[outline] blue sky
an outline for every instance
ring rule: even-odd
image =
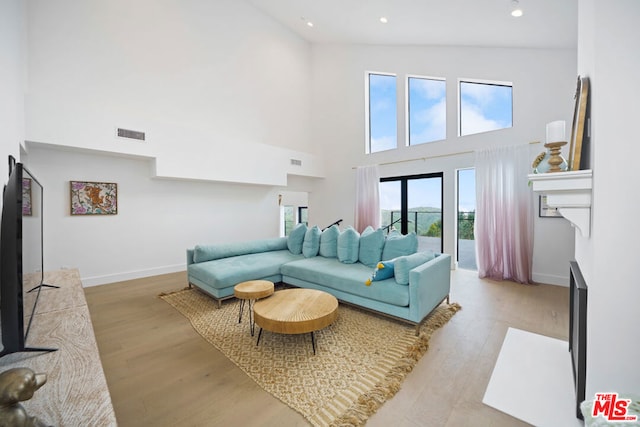
[[[408,80],[409,104],[409,145],[415,145],[440,140],[446,139],[446,81],[422,78],[410,77]]]
[[[512,127],[512,87],[507,84],[489,84],[460,81],[460,116],[459,131],[461,136]],[[409,131],[410,145],[447,139],[446,130],[446,80],[411,77],[407,80],[409,97]],[[397,118],[398,102],[397,89],[397,77],[392,75],[369,74],[370,153],[397,148],[398,123]]]
[[[460,81],[460,134],[465,135],[512,127],[512,87],[508,84],[488,84]],[[446,80],[412,77],[407,79],[409,99],[409,121],[410,145],[447,139],[446,130]],[[397,148],[397,78],[392,75],[369,74],[370,126],[371,152],[393,149]],[[410,206],[440,207],[440,180],[425,179],[411,182],[409,190]],[[459,171],[459,210],[464,211],[475,210],[475,171],[471,169]],[[400,210],[400,182],[385,182],[380,185],[381,209]],[[450,144],[458,142],[454,136],[449,137]]]

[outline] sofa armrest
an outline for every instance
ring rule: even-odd
[[[409,307],[410,311],[409,316],[411,321],[419,322],[437,306],[450,293],[451,263],[451,256],[448,254],[440,254],[435,258],[411,270],[409,274]]]
[[[186,265],[188,266],[189,265],[194,263],[194,249],[187,249],[186,253],[187,261]]]

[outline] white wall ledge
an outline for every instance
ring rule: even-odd
[[[547,195],[547,203],[549,207],[557,208],[561,215],[565,218],[570,221],[572,225],[578,229],[583,237],[590,237],[590,226],[592,195],[592,169],[575,171],[535,174],[528,174],[529,181],[532,183],[533,191]]]

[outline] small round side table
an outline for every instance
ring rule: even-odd
[[[249,302],[249,319],[251,336],[254,336],[255,322],[253,318],[253,305],[256,300],[270,296],[274,293],[274,286],[273,282],[264,280],[252,280],[237,284],[234,288],[234,296],[240,300],[239,317],[238,323],[241,323],[246,300]]]

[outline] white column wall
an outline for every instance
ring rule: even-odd
[[[637,366],[640,355],[640,343],[637,330],[640,320],[636,305],[640,298],[640,287],[638,283],[637,252],[633,246],[634,238],[640,234],[640,226],[633,216],[640,210],[640,200],[634,175],[634,162],[640,155],[637,125],[637,96],[640,92],[640,83],[634,75],[640,67],[640,58],[637,53],[637,42],[640,38],[640,3],[634,0],[615,0],[604,2],[593,0],[579,0],[579,20],[578,73],[590,77],[592,125],[591,153],[593,173],[593,184],[591,237],[586,239],[576,235],[576,257],[588,285],[586,399],[593,399],[596,392],[640,393],[640,371]]]
[[[454,254],[455,194],[455,171],[459,168],[473,167],[474,155],[466,154],[420,160],[424,157],[438,156],[471,151],[487,147],[544,141],[547,122],[558,120],[571,122],[576,79],[576,50],[503,49],[452,47],[407,47],[314,45],[312,49],[313,91],[313,135],[315,144],[323,147],[327,169],[326,179],[319,181],[310,195],[310,216],[314,223],[329,223],[338,218],[344,218],[346,225],[354,223],[355,166],[415,159],[419,161],[397,163],[381,167],[382,177],[444,171],[444,209],[447,216],[444,220],[444,251]],[[513,82],[513,128],[463,137],[457,137],[457,83],[459,78],[468,78]],[[404,147],[404,107],[405,79],[407,74],[447,78],[447,140],[409,147]],[[365,71],[397,73],[398,79],[398,137],[401,145],[400,149],[365,155]],[[566,220],[540,218],[536,216],[533,279],[541,282],[568,285],[568,261],[573,255],[573,230]],[[532,159],[545,148],[538,144],[531,147]]]

